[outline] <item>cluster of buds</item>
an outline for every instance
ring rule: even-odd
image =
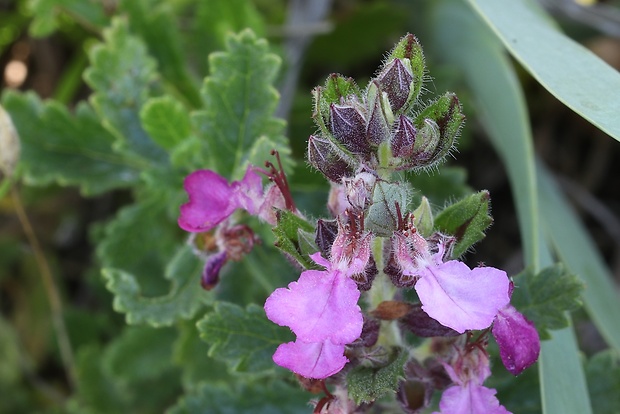
[[[419,100],[425,69],[423,51],[414,35],[408,34],[394,48],[377,76],[372,79],[363,92],[352,79],[334,73],[329,77],[324,86],[315,88],[313,92],[315,109],[313,117],[319,129],[317,134],[310,136],[308,143],[308,161],[331,181],[339,183],[343,178],[351,177],[361,170],[408,170],[430,167],[441,161],[452,149],[464,119],[458,99],[453,93],[447,93],[429,105],[423,106]]]

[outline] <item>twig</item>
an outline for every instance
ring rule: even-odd
[[[52,321],[58,344],[62,361],[70,388],[75,390],[76,382],[76,372],[73,352],[66,327],[63,317],[62,304],[58,290],[56,286],[48,263],[43,253],[42,249],[28,217],[23,207],[19,193],[16,186],[12,186],[11,193],[18,218],[23,228],[29,243],[33,250],[35,257],[43,282],[50,305]]]

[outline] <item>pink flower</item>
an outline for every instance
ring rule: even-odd
[[[275,323],[282,326],[289,326],[298,338],[306,342],[322,342],[329,339],[336,344],[344,344],[352,342],[360,336],[363,323],[361,310],[357,303],[360,293],[355,282],[340,270],[332,269],[330,264],[317,253],[310,257],[319,264],[326,266],[328,270],[307,270],[302,273],[298,281],[289,283],[288,288],[279,288],[272,293],[267,300],[264,307],[268,318]]]
[[[256,215],[268,222],[275,225],[275,218],[272,213],[272,207],[284,207],[284,200],[277,188],[272,187],[264,194],[261,178],[252,166],[248,166],[245,175],[241,181],[234,181],[229,184],[225,178],[210,170],[199,170],[192,173],[185,178],[184,187],[189,197],[189,201],[180,207],[180,216],[177,222],[181,228],[189,232],[204,232],[210,230],[229,217],[236,210],[240,208],[246,210],[249,214]]]
[[[363,324],[361,308],[357,305],[360,295],[356,282],[349,277],[352,271],[363,268],[360,263],[348,270],[342,257],[335,265],[321,257],[320,252],[309,256],[318,264],[324,266],[325,270],[307,270],[302,273],[298,281],[289,283],[288,288],[279,288],[270,295],[264,306],[268,318],[276,324],[289,327],[297,336],[296,341],[280,345],[273,357],[274,362],[304,377],[322,379],[339,372],[348,361],[344,354],[345,345],[354,341],[361,336]]]
[[[538,333],[535,328],[533,323],[527,319],[511,305],[509,305],[500,310],[493,325],[492,332],[499,346],[500,354],[501,359],[504,365],[513,375],[517,375],[530,366],[538,359],[540,348],[540,341]]]
[[[490,326],[499,311],[509,303],[509,279],[504,271],[490,267],[480,267],[471,269],[464,263],[454,260],[443,262],[444,246],[439,242],[437,253],[431,254],[427,241],[414,231],[406,235],[396,234],[392,239],[396,260],[405,276],[416,278],[415,289],[422,304],[422,308],[428,315],[442,324],[460,333],[467,330],[484,329]]]
[[[489,359],[485,352],[476,346],[459,351],[451,365],[444,363],[444,367],[455,385],[445,390],[442,395],[439,406],[441,412],[436,414],[511,414],[499,402],[495,396],[496,390],[485,387],[481,384],[490,376]]]
[[[295,342],[291,342],[280,345],[274,354],[273,359],[275,363],[292,371],[304,377],[309,378],[321,379],[333,375],[341,370],[348,361],[344,354],[345,344],[334,344],[328,340],[320,342],[304,342],[298,338]]]

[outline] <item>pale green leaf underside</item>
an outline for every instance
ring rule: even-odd
[[[508,1],[488,0],[467,0],[485,20],[515,58],[553,95],[574,111],[603,131],[620,141],[620,119],[618,112],[620,105],[620,74],[614,69],[584,47],[557,30],[541,9],[531,0],[512,0]]]

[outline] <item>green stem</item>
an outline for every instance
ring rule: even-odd
[[[62,301],[49,266],[37,237],[23,206],[18,191],[14,185],[11,190],[14,205],[16,213],[34,253],[35,257],[50,304],[52,322],[58,344],[63,365],[66,372],[68,382],[71,389],[75,389],[77,382],[77,377],[73,351],[66,326],[63,318]]]

